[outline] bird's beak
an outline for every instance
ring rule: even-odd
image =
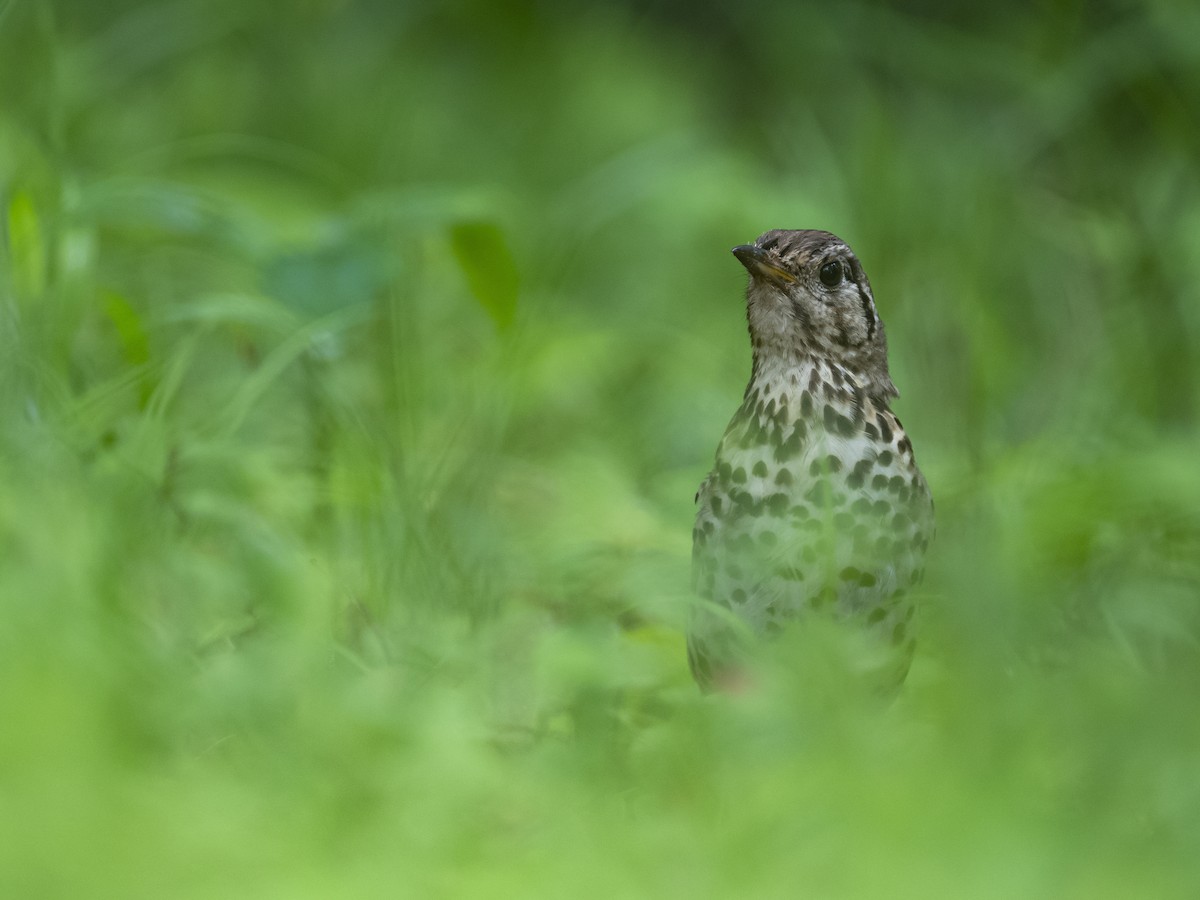
[[[755,245],[744,244],[732,248],[732,252],[753,277],[765,278],[781,286],[796,282],[796,277],[779,266],[769,258],[767,251]]]

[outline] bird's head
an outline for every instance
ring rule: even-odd
[[[806,356],[825,358],[838,363],[858,377],[864,388],[885,400],[898,394],[888,374],[886,337],[865,271],[847,243],[829,232],[812,230],[771,230],[760,236],[753,244],[735,246],[732,252],[751,274],[747,292],[747,316],[757,366],[773,360],[788,361]]]

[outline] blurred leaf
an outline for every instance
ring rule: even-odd
[[[140,317],[128,300],[116,293],[108,293],[104,299],[104,310],[117,331],[125,358],[131,365],[137,366],[145,364],[149,359],[149,342]]]
[[[110,292],[105,295],[103,303],[105,312],[117,332],[125,360],[132,367],[143,367],[149,362],[150,354],[148,337],[138,312],[126,298],[118,294]],[[143,407],[154,389],[150,378],[143,372],[140,390],[140,402]]]
[[[17,191],[10,202],[7,215],[9,255],[12,262],[13,275],[18,291],[28,295],[39,295],[45,287],[46,251],[40,221],[32,198],[27,191]]]
[[[267,293],[277,297],[291,309],[311,315],[324,315],[346,307],[368,302],[387,280],[384,264],[374,247],[364,245],[360,239],[283,255],[269,262],[264,272]]]
[[[467,279],[471,292],[502,330],[511,324],[516,310],[519,280],[517,269],[501,229],[492,222],[459,222],[451,226],[450,237],[452,250]]]

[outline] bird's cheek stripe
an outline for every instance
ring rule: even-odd
[[[856,281],[856,288],[858,292],[863,311],[864,317],[867,323],[867,341],[870,341],[873,337],[876,325],[876,319],[870,298],[860,285]]]

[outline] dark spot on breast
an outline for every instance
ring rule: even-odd
[[[876,440],[878,437],[878,431],[872,423],[866,423],[864,427],[864,433],[866,437],[872,440]]]
[[[878,473],[872,480],[871,484],[874,489],[879,490],[886,489],[889,480],[887,476]]]
[[[898,493],[904,485],[904,480],[901,476],[897,475],[891,477],[888,482],[888,490],[892,493]]]
[[[876,515],[883,516],[890,512],[891,508],[891,504],[887,501],[882,499],[878,499],[872,505],[872,510]]]
[[[865,497],[859,497],[851,506],[851,511],[860,514],[865,514],[870,512],[872,507],[871,501]]]
[[[762,420],[756,419],[749,424],[745,428],[737,445],[742,449],[750,449],[760,446],[768,441],[769,437],[769,433]]]
[[[911,451],[911,443],[907,437],[903,437],[897,444],[897,450],[902,454],[909,454]]]
[[[878,419],[878,423],[880,431],[880,437],[884,443],[890,444],[893,438],[893,434],[886,417],[881,415]]]
[[[802,421],[797,421],[789,438],[776,446],[773,456],[776,462],[784,463],[798,455],[802,447],[805,433]]]
[[[789,511],[789,516],[794,519],[801,520],[805,520],[809,518],[811,514],[809,509],[803,505],[793,505]]]
[[[747,475],[744,467],[740,466],[734,470],[733,470],[731,478],[732,482],[736,484],[744,484],[747,480]]]
[[[732,602],[736,605],[741,605],[745,603],[747,599],[747,596],[745,590],[738,588],[732,591],[731,596]]]
[[[887,614],[887,610],[882,607],[874,607],[867,617],[867,622],[870,624],[875,624],[883,620]]]
[[[851,396],[852,410],[853,419],[856,425],[862,424],[865,420],[865,395],[861,388],[854,386]]]
[[[847,566],[840,571],[839,578],[843,581],[857,581],[862,574],[860,570],[852,566]]]
[[[723,482],[727,482],[730,480],[732,473],[731,465],[727,462],[722,461],[717,468],[718,481]]]
[[[803,391],[801,398],[801,415],[805,417],[811,416],[813,411],[813,402],[811,394],[807,391]]]
[[[851,474],[847,479],[847,485],[852,489],[856,490],[862,487],[866,476],[870,470],[872,465],[872,461],[868,459],[862,459],[856,463]]]
[[[764,531],[759,534],[758,541],[765,547],[772,547],[777,545],[778,541],[777,535],[771,531]]]
[[[823,423],[826,431],[832,433],[836,430],[838,415],[831,405],[826,404],[823,409]]]
[[[825,586],[820,592],[813,596],[809,603],[810,607],[815,610],[820,610],[828,607],[835,603],[837,599],[837,589],[831,586]]]
[[[859,585],[863,587],[873,587],[876,583],[876,576],[870,572],[863,572],[859,578]]]
[[[898,622],[894,627],[891,635],[892,643],[896,645],[902,644],[906,635],[906,626],[904,622]]]
[[[845,416],[839,415],[837,419],[837,429],[840,434],[847,437],[851,436],[855,433],[856,427],[853,421]]]
[[[877,455],[876,462],[882,467],[886,467],[890,466],[893,460],[893,453],[889,450],[884,450]]]
[[[749,419],[751,410],[749,398],[743,400],[743,404],[739,407],[730,423],[729,429],[731,430],[744,424]],[[753,369],[757,370],[757,361]],[[748,385],[747,392],[750,390]]]
[[[767,509],[772,516],[782,516],[786,514],[790,500],[787,494],[781,492],[777,492],[769,497],[766,502]]]
[[[714,515],[720,515],[723,504],[722,498],[718,496],[714,496],[710,501],[710,508]]]
[[[816,482],[804,495],[806,500],[810,503],[819,507],[826,506],[830,500],[832,492],[827,482],[822,480]]]
[[[752,474],[759,478],[767,476],[767,468],[765,462],[761,460],[757,461],[752,468]]]
[[[777,472],[775,479],[775,484],[781,486],[788,486],[793,484],[793,477],[791,472],[788,468],[784,467]]]
[[[798,582],[804,580],[805,576],[803,571],[797,567],[793,566],[787,566],[776,569],[776,576],[787,581],[793,581]]]

